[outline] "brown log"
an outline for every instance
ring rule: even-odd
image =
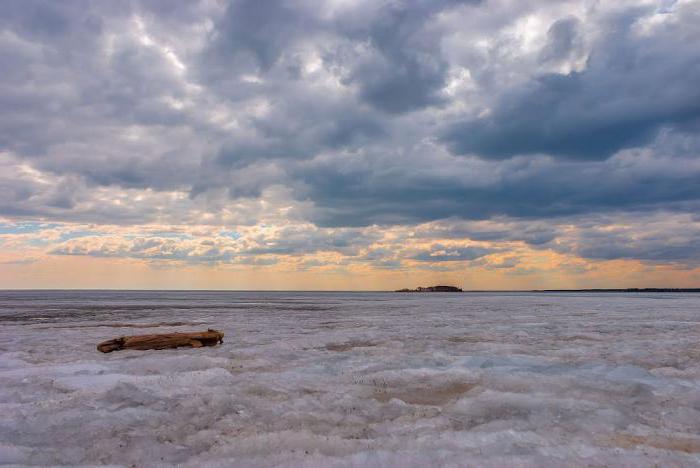
[[[204,346],[213,346],[219,343],[223,343],[224,333],[210,328],[207,332],[188,332],[161,334],[155,334],[131,336],[125,336],[103,342],[97,345],[97,349],[105,354],[116,350],[129,349],[143,350],[156,349],[163,349],[183,347],[191,347],[198,348]]]

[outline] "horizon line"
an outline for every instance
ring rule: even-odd
[[[141,289],[123,288],[0,288],[0,292],[25,291],[122,291],[127,292],[131,291],[138,292],[218,292],[303,292],[326,293],[389,293],[412,294],[437,294],[482,293],[526,293],[577,292],[700,292],[700,287],[691,288],[681,287],[631,287],[627,288],[589,288],[567,289],[479,289],[445,292],[382,290],[337,290],[329,289],[325,290],[289,289],[223,289],[175,288],[157,289],[145,288]]]

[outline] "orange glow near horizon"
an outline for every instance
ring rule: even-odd
[[[700,282],[700,269],[686,269],[668,265],[653,265],[634,260],[593,261],[544,250],[534,250],[518,245],[514,250],[492,255],[478,261],[419,262],[409,259],[392,268],[382,268],[370,262],[352,261],[352,257],[329,253],[265,256],[276,260],[275,264],[240,264],[223,262],[191,263],[181,260],[124,258],[87,255],[59,255],[48,253],[40,247],[12,251],[4,250],[0,259],[0,289],[205,289],[230,290],[391,290],[422,285],[446,284],[459,286],[467,290],[512,290],[652,287],[696,287]],[[501,267],[516,254],[519,262],[513,266]]]

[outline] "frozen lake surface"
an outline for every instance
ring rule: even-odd
[[[10,292],[0,293],[0,463],[53,465],[314,466],[700,466],[700,294],[450,294],[199,292]],[[212,348],[98,353],[96,343],[122,335],[206,329],[210,327],[225,331],[224,345]]]

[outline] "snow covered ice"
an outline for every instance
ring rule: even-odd
[[[700,466],[700,294],[445,294],[196,292],[14,292],[0,292],[0,463],[26,465],[341,466]],[[202,330],[211,327],[225,331],[224,345],[211,348],[98,353],[95,344],[120,335]]]

